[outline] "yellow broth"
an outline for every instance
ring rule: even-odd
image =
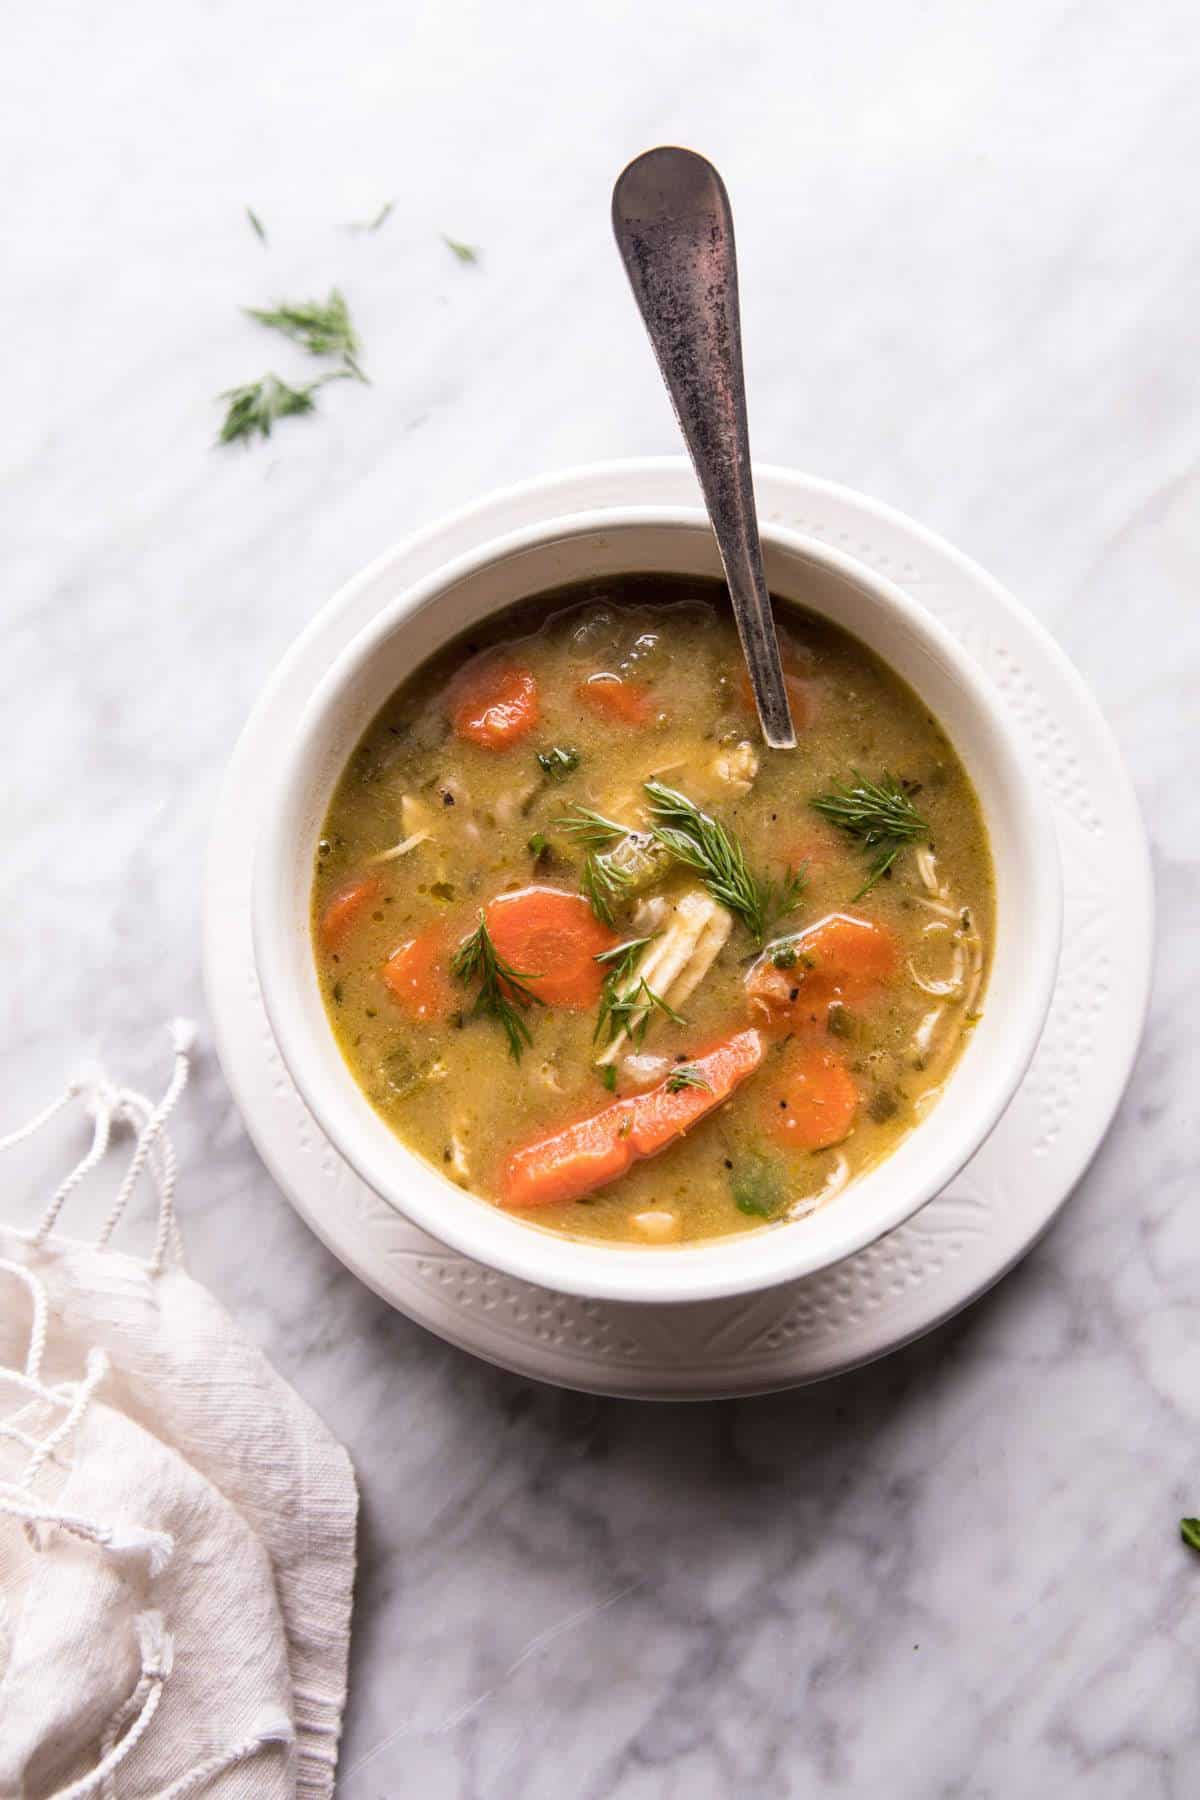
[[[894,968],[866,994],[821,1008],[789,1029],[774,1017],[762,1067],[670,1147],[593,1192],[522,1213],[532,1224],[595,1240],[696,1241],[773,1224],[826,1201],[888,1153],[931,1107],[981,1009],[993,923],[993,886],[986,834],[974,790],[948,738],[909,688],[857,639],[785,602],[776,602],[799,734],[796,752],[767,751],[757,731],[725,591],[719,583],[636,574],[541,595],[454,642],[411,676],[382,709],[351,756],[325,819],[312,888],[315,955],[331,1026],[355,1080],[401,1141],[484,1201],[502,1198],[505,1161],[516,1148],[606,1107],[748,1024],[763,1020],[747,996],[747,972],[773,968],[777,945],[834,913],[874,923],[895,947]],[[752,870],[779,881],[801,864],[807,881],[797,909],[773,925],[765,958],[740,920],[675,1020],[656,1009],[606,1077],[597,1066],[596,1011],[536,1005],[521,1013],[531,1040],[517,1061],[499,1022],[472,1012],[477,987],[453,975],[448,961],[495,897],[537,884],[578,894],[585,850],[559,822],[582,805],[635,830],[648,824],[646,778],[677,788],[735,835]],[[815,1150],[778,1141],[771,1127],[772,1083],[799,1042],[829,1053],[850,1075],[858,1101],[843,1140]],[[878,853],[813,810],[813,798],[886,772],[902,783],[929,831],[900,849],[886,875],[858,900]],[[537,725],[504,748],[463,740],[451,723],[464,670],[529,671],[537,684]],[[439,1016],[418,1017],[381,974],[394,951],[432,931]],[[615,937],[633,936],[634,906],[671,900],[699,883],[695,872],[666,861],[656,882],[614,912]],[[595,710],[580,687],[598,674],[619,677],[646,713],[638,723]],[[328,941],[321,922],[366,880],[368,898]],[[804,960],[783,970],[798,991],[812,974]]]

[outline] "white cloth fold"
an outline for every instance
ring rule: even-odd
[[[357,1498],[346,1453],[183,1266],[173,1206],[176,1162],[163,1126],[186,1081],[189,1031],[177,1026],[172,1081],[159,1106],[97,1078],[73,1086],[31,1129],[73,1100],[93,1117],[93,1146],[50,1202],[35,1232],[0,1225],[0,1800],[176,1800],[193,1793],[223,1800],[327,1800],[332,1793],[346,1682]],[[136,1154],[96,1244],[65,1238],[57,1221],[80,1178],[105,1155],[114,1126],[137,1131]],[[107,1243],[144,1171],[158,1194],[155,1251],[145,1262]]]

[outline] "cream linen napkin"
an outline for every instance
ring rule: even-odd
[[[227,1800],[324,1800],[331,1795],[345,1692],[357,1501],[347,1455],[184,1267],[173,1205],[176,1162],[163,1127],[186,1082],[191,1028],[173,1028],[175,1072],[159,1106],[100,1077],[78,1082],[1,1148],[26,1136],[74,1101],[94,1120],[92,1148],[58,1190],[32,1234],[0,1225],[0,1800],[179,1800],[192,1793]],[[56,1229],[63,1206],[123,1124],[138,1133],[135,1155],[96,1243],[75,1242]],[[143,1174],[158,1193],[155,1251],[144,1261],[113,1249],[109,1240]]]

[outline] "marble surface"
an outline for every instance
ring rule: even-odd
[[[926,520],[996,572],[1058,635],[1102,700],[1130,763],[1152,834],[1161,913],[1160,972],[1147,1041],[1124,1110],[1070,1207],[1024,1264],[962,1319],[885,1363],[815,1390],[717,1407],[653,1408],[539,1390],[467,1359],[388,1311],[325,1254],[272,1188],[208,1052],[177,1128],[190,1262],[350,1446],[363,1486],[362,1563],[340,1794],[347,1800],[660,1800],[728,1795],[1183,1800],[1200,1782],[1200,1567],[1175,1537],[1180,1511],[1200,1511],[1200,1257],[1191,1180],[1200,986],[1195,728],[1200,655],[1200,235],[1191,188],[1200,150],[1200,41],[1187,3],[863,1],[803,8],[750,0],[731,11],[668,3],[346,5],[321,15],[266,0],[106,12],[70,0],[0,21],[0,125],[6,180],[3,659],[6,1118],[30,1112],[85,1050],[152,1089],[166,1076],[162,1020],[205,1010],[199,981],[199,873],[219,773],[258,688],[295,633],[336,586],[391,540],[486,488],[571,462],[676,448],[672,423],[608,238],[608,186],[624,159],[655,140],[693,141],[720,162],[737,207],[756,453],[858,486]],[[249,453],[213,450],[217,391],[265,370],[307,372],[237,310],[336,283],[350,296],[373,386],[345,383]],[[30,1209],[67,1134],[10,1170],[5,1205]],[[454,262],[441,231],[481,245],[478,267]],[[395,210],[377,233],[345,230],[392,199]]]

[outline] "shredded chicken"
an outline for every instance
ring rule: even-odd
[[[920,876],[927,890],[937,896],[942,896],[942,889],[938,878],[936,858],[933,851],[925,844],[916,849],[915,858]]]
[[[669,1210],[650,1209],[630,1216],[629,1222],[638,1236],[647,1243],[660,1244],[676,1241],[680,1238],[682,1229],[679,1217]]]
[[[635,934],[639,936],[649,935],[659,930],[665,921],[670,910],[670,901],[662,894],[640,898],[632,912],[632,923]]]
[[[690,995],[708,971],[732,930],[732,916],[699,886],[689,887],[678,896],[659,935],[648,944],[618,993],[620,998],[631,998],[643,981],[652,992],[672,1007]],[[631,1028],[636,1030],[650,1011],[649,1004],[639,1010],[618,1030],[596,1060],[602,1066],[615,1061]]]
[[[960,990],[926,1013],[918,1025],[911,1041],[910,1052],[915,1067],[927,1074],[944,1072],[951,1051],[958,1039],[958,1034],[948,1029],[951,1019],[958,1020],[960,1031],[963,1023],[974,1023],[974,1008],[982,981],[983,963],[982,941],[968,914],[961,914],[955,945],[965,962],[965,974]],[[940,1095],[943,1084],[939,1081],[927,1087],[914,1102],[919,1115],[923,1115]],[[935,991],[931,984],[917,983],[931,991]]]
[[[983,969],[983,949],[982,938],[972,924],[963,928],[968,961],[967,984],[963,999],[964,1014],[969,1017],[973,1014],[982,981]]]
[[[405,840],[421,834],[426,838],[434,838],[439,814],[427,802],[413,795],[406,794],[401,797],[401,812],[402,834]]]
[[[452,1171],[455,1178],[465,1181],[469,1179],[470,1173],[469,1161],[463,1139],[455,1130],[450,1135],[447,1146],[450,1152],[446,1167]]]
[[[749,791],[758,773],[759,767],[759,758],[750,740],[742,740],[736,744],[719,749],[713,763],[713,770],[719,782],[741,794]]]
[[[926,1013],[915,1030],[911,1043],[911,1047],[918,1065],[922,1067],[926,1066],[937,1029],[947,1010],[946,1006],[939,1006]]]
[[[672,1066],[671,1059],[665,1056],[640,1053],[630,1053],[621,1058],[621,1072],[627,1085],[639,1090],[647,1089],[664,1079]]]
[[[694,740],[679,740],[660,747],[653,763],[644,769],[642,780],[654,778],[685,787],[689,795],[701,804],[713,804],[748,792],[758,774],[760,761],[752,741],[729,734],[724,741],[712,748],[697,745]],[[620,818],[645,817],[645,795],[623,793],[619,798],[622,803],[611,815]]]
[[[954,921],[958,919],[959,913],[953,906],[934,899],[918,897],[918,903],[937,916],[948,921]]]
[[[437,852],[434,865],[438,879],[445,877],[445,865],[441,848],[442,840],[441,819],[442,809],[415,795],[404,794],[400,801],[402,835],[399,842],[387,850],[376,855],[372,860],[379,863],[398,859],[408,854],[424,842],[432,844]],[[471,824],[468,820],[464,829],[471,830]],[[474,835],[478,837],[478,828],[474,827]],[[446,790],[450,791],[450,784],[446,783]]]
[[[529,802],[539,790],[540,784],[535,781],[518,788],[505,792],[496,803],[493,810],[497,822],[504,827],[510,827],[516,824],[525,812]]]
[[[918,897],[921,904],[940,918],[957,921],[960,912],[954,907],[948,886],[940,881],[935,853],[927,846],[919,846],[914,853],[920,877],[929,897]]]
[[[368,860],[373,863],[383,863],[398,859],[406,855],[422,843],[430,840],[432,834],[427,831],[416,831],[393,846],[372,856]]]
[[[910,958],[906,964],[913,983],[926,994],[940,999],[957,995],[962,990],[967,966],[966,954],[961,934],[954,932],[948,923],[936,919],[927,924],[922,934],[924,938],[949,937],[951,941],[951,970],[945,978],[935,978],[922,975]]]
[[[951,1017],[971,1022],[982,982],[984,957],[982,940],[969,910],[956,905],[949,885],[941,880],[935,854],[927,845],[916,849],[917,868],[926,892],[919,902],[936,916],[924,929],[923,937],[949,936],[952,941],[952,965],[946,978],[925,978],[909,960],[908,973],[918,989],[943,1002],[925,1014],[913,1034],[909,1049],[915,1066],[926,1072],[940,1064],[956,1037],[945,1029]],[[937,1084],[923,1091],[916,1103],[919,1112],[925,1111],[941,1091]]]
[[[732,916],[716,902],[707,900],[711,911],[692,952],[670,991],[669,1003],[677,1009],[683,1005],[706,974],[729,937],[732,926]]]

